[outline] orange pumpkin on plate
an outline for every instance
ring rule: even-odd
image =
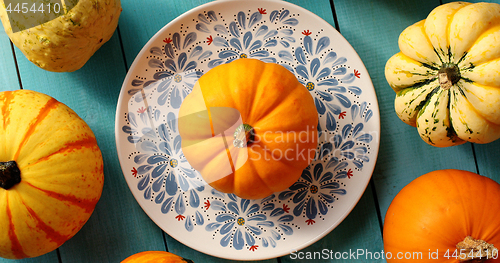
[[[489,257],[489,262],[500,262],[498,251],[500,247],[500,221],[498,215],[500,208],[500,184],[488,178],[471,172],[459,170],[438,170],[423,175],[411,182],[398,193],[392,202],[385,217],[383,234],[384,248],[388,262],[462,262],[467,259],[471,262],[482,262]],[[478,256],[484,257],[479,261]]]
[[[233,193],[242,198],[251,199],[258,199],[286,189],[299,179],[302,172],[314,158],[318,140],[317,124],[318,116],[313,99],[309,92],[290,71],[278,64],[264,62],[254,59],[242,58],[229,63],[220,65],[210,70],[199,79],[191,92],[182,103],[179,113],[179,130],[182,140],[183,153],[192,167],[200,172],[203,178],[214,188],[224,193]]]
[[[76,234],[88,220],[100,198],[103,186],[103,160],[94,135],[88,125],[69,107],[49,96],[37,92],[25,90],[0,92],[0,257],[16,259],[39,256],[54,250]]]

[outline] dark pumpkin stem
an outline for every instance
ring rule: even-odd
[[[458,250],[460,257],[460,262],[477,263],[484,262],[489,259],[498,257],[498,249],[494,247],[494,245],[482,240],[472,238],[471,236],[467,236],[463,241],[459,242],[456,246]]]
[[[236,130],[234,133],[234,139],[233,144],[234,146],[239,148],[243,148],[250,144],[254,141],[254,131],[253,127],[247,124],[241,124]]]
[[[10,161],[6,162],[0,162],[0,187],[5,189],[6,190],[21,182],[21,173],[15,161]]]
[[[444,63],[443,65],[438,72],[439,83],[441,87],[442,88],[446,90],[450,88],[460,80],[461,78],[460,70],[456,64],[450,63]]]

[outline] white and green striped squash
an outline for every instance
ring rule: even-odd
[[[420,137],[429,144],[438,147],[447,147],[467,142],[478,143],[488,143],[500,139],[500,5],[493,3],[481,3],[453,2],[439,6],[430,12],[427,18],[408,27],[401,33],[398,41],[400,52],[391,57],[386,63],[385,72],[386,80],[396,93],[395,110],[399,118],[404,122],[417,128]]]

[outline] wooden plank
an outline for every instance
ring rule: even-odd
[[[482,145],[478,144],[474,145],[477,160],[478,170],[479,174],[486,176],[494,180],[500,184],[500,175],[498,172],[500,169],[500,164],[498,161],[498,156],[500,156],[500,140],[487,144]]]
[[[405,124],[398,118],[394,111],[394,102],[395,94],[386,81],[384,73],[385,64],[392,55],[399,52],[398,41],[399,34],[408,26],[425,18],[429,12],[440,3],[436,0],[415,1],[367,0],[354,1],[334,0],[341,32],[356,50],[365,64],[371,76],[377,95],[380,109],[381,121],[380,151],[374,175],[373,175],[382,218],[384,218],[388,207],[396,194],[407,184],[420,175],[438,169],[452,168],[475,171],[475,165],[471,145],[467,144],[443,149],[430,146],[421,140],[415,128]],[[359,15],[353,17],[354,13]]]
[[[137,55],[148,41],[162,28],[174,19],[193,8],[211,1],[205,0],[173,1],[136,1],[126,0],[121,2],[123,7],[122,17],[128,17],[119,21],[120,31],[124,49],[127,65],[129,68]]]
[[[41,92],[49,95],[66,104],[85,120],[94,132],[103,155],[104,162],[105,182],[102,196],[91,218],[76,236],[61,246],[60,251],[62,262],[118,262],[130,255],[140,251],[152,249],[164,249],[162,233],[151,221],[141,209],[130,192],[123,176],[116,153],[114,130],[115,116],[118,95],[125,76],[125,67],[118,37],[116,33],[111,40],[101,47],[82,69],[71,73],[55,73],[42,70],[30,62],[16,48],[16,54],[24,88]]]
[[[300,0],[290,0],[286,1],[292,3],[312,12],[327,22],[334,27],[335,27],[334,16],[332,12],[332,8],[329,0],[318,0],[314,1]]]
[[[0,258],[0,263],[55,263],[59,262],[56,250],[47,254],[38,257],[32,258],[28,258],[19,260],[15,260]]]
[[[2,28],[0,31],[0,91],[11,90],[15,90],[20,88],[16,67],[12,50],[11,45],[10,39]]]

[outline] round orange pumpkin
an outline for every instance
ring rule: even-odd
[[[417,178],[402,189],[393,200],[386,214],[383,231],[384,249],[388,262],[459,262],[463,259],[472,260],[469,262],[482,262],[481,260],[471,261],[482,255],[482,260],[490,259],[486,262],[500,262],[498,251],[500,247],[500,221],[498,215],[500,208],[500,184],[486,177],[467,171],[450,169],[433,171]]]
[[[274,63],[267,63],[254,59],[242,58],[229,63],[220,65],[210,70],[199,79],[191,92],[184,100],[179,113],[179,130],[182,140],[182,150],[187,160],[193,168],[200,172],[205,181],[220,192],[233,193],[241,198],[258,199],[286,189],[299,179],[302,172],[315,157],[318,138],[317,126],[318,116],[313,99],[309,92],[292,73],[282,66]]]
[[[15,259],[39,256],[54,250],[76,234],[90,217],[101,195],[103,184],[103,160],[94,135],[88,126],[73,110],[49,96],[37,92],[25,90],[0,92],[0,257]]]
[[[125,259],[120,263],[193,263],[192,260],[185,259],[179,256],[169,252],[163,251],[143,251],[145,252],[140,252],[130,256]]]

